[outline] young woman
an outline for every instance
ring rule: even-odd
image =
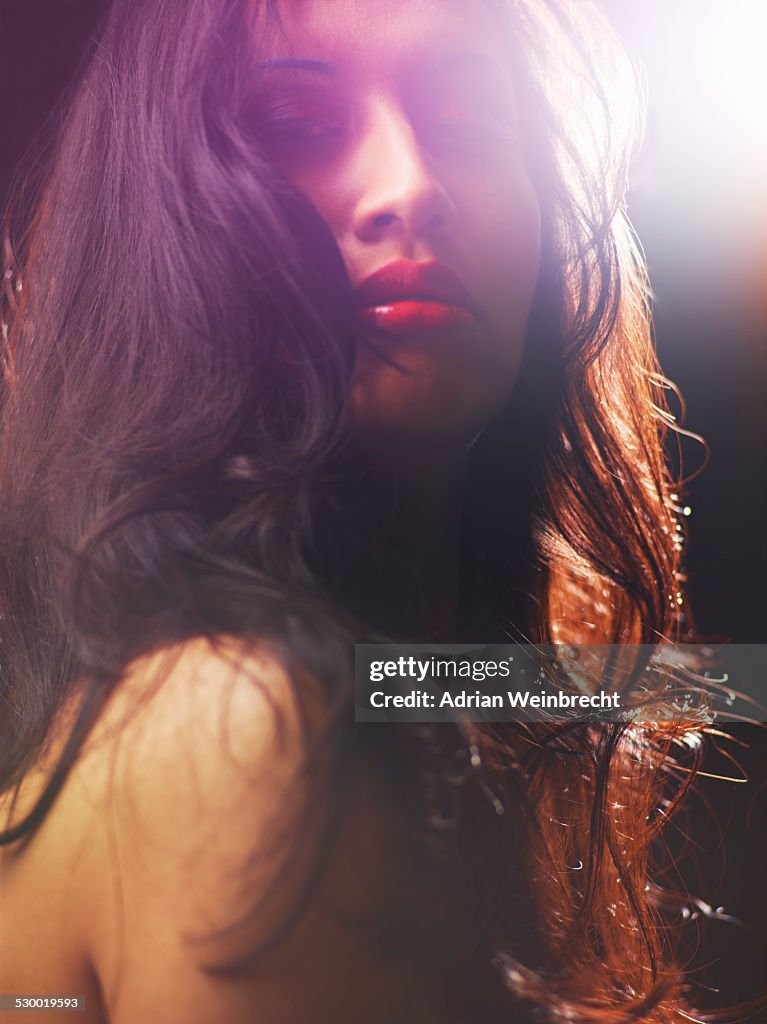
[[[680,632],[680,534],[662,452],[666,386],[653,360],[643,262],[621,207],[635,123],[627,63],[592,5],[554,0],[113,0],[66,111],[49,174],[8,273],[0,459],[1,746],[0,991],[85,998],[90,1023],[382,1022],[677,1021],[683,991],[661,912],[670,904],[649,864],[649,844],[676,805],[670,726],[355,726],[352,719],[352,644],[368,641],[651,643]]]

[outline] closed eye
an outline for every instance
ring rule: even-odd
[[[330,102],[323,102],[300,91],[297,95],[274,96],[259,104],[250,116],[251,126],[260,142],[268,148],[276,150],[281,154],[297,153],[339,139],[345,132],[348,119],[344,110],[337,109],[338,105]]]
[[[259,124],[259,133],[266,141],[290,143],[311,142],[339,137],[344,132],[344,126],[339,121],[313,117],[281,116],[268,118]]]

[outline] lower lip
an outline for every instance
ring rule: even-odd
[[[367,307],[360,311],[360,319],[368,327],[394,334],[405,334],[422,331],[432,331],[469,325],[476,321],[474,314],[467,308],[435,301],[417,300],[404,300],[393,303]]]

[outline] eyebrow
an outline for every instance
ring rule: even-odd
[[[260,67],[265,70],[299,70],[327,76],[333,76],[336,70],[328,63],[323,61],[311,59],[278,58],[260,62]]]

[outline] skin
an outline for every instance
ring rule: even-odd
[[[393,261],[440,262],[456,273],[469,294],[476,317],[470,323],[401,336],[361,329],[353,380],[353,411],[356,440],[371,458],[364,494],[351,495],[361,522],[370,524],[372,546],[383,546],[377,517],[385,521],[385,543],[418,567],[432,624],[449,622],[457,600],[457,557],[464,474],[470,444],[512,395],[524,349],[527,324],[540,267],[540,217],[538,200],[520,141],[512,71],[498,24],[486,5],[449,0],[299,0],[281,9],[283,32],[260,32],[268,38],[261,92],[261,132],[273,163],[310,199],[334,235],[354,287]],[[402,590],[400,579],[385,580],[386,567],[364,567],[382,594]],[[312,68],[291,66],[291,61],[312,61]]]
[[[399,338],[371,338],[401,369],[393,368],[367,346],[360,344],[354,378],[354,404],[357,429],[383,445],[409,441],[464,449],[508,399],[517,376],[540,259],[539,205],[520,145],[511,72],[497,25],[484,5],[438,0],[367,0],[364,4],[338,0],[307,0],[287,5],[282,15],[285,31],[273,41],[267,56],[272,60],[309,59],[329,65],[327,71],[270,66],[264,77],[264,123],[273,162],[312,202],[335,236],[353,286],[394,260],[440,261],[458,274],[478,311],[477,320],[464,327]],[[281,118],[296,118],[275,130],[275,109]]]
[[[39,832],[27,849],[0,848],[0,993],[86,996],[83,1024],[222,1024],[308,1024],[358,1024],[361,1006],[368,1024],[466,1024],[451,1010],[445,975],[406,956],[382,956],[377,945],[377,922],[393,908],[414,904],[422,922],[441,906],[437,876],[413,876],[400,817],[388,782],[362,758],[350,764],[325,872],[296,927],[272,955],[232,975],[211,973],[207,968],[237,960],[273,934],[302,887],[319,842],[320,816],[304,818],[303,727],[312,736],[324,728],[327,710],[318,688],[303,687],[301,717],[285,670],[267,654],[221,637],[214,647],[205,640],[191,641],[130,665]],[[65,709],[47,756],[26,776],[18,798],[0,795],[0,827],[11,827],[31,808],[64,743],[74,702]],[[7,1012],[8,1024],[66,1022],[72,1012]],[[295,830],[300,829],[299,857],[285,876],[280,873]],[[329,758],[320,757],[312,770],[321,795],[328,780]]]
[[[302,743],[290,682],[269,656],[186,643],[171,661],[131,666],[37,837],[23,855],[1,850],[0,991],[39,990],[42,961],[48,992],[87,994],[87,1024],[273,1022],[281,1024],[357,1024],[361,1011],[368,1024],[462,1024],[445,979],[403,959],[383,962],[364,922],[398,900],[422,902],[421,917],[442,906],[436,879],[411,879],[387,782],[354,765],[327,871],[303,919],[272,959],[231,976],[207,973],[203,966],[236,957],[266,936],[300,887],[303,861],[281,889],[275,888],[272,838],[280,832],[301,794]],[[477,318],[467,325],[421,334],[361,338],[353,380],[354,421],[359,442],[374,454],[372,484],[359,500],[369,510],[394,479],[398,505],[388,550],[417,551],[428,600],[439,615],[438,593],[449,603],[454,592],[462,475],[471,441],[511,396],[520,361],[539,262],[539,207],[517,137],[513,85],[495,25],[482,5],[433,0],[309,0],[288,5],[268,58],[324,60],[334,69],[331,75],[275,68],[263,72],[264,115],[277,103],[320,111],[320,142],[272,140],[274,162],[313,202],[335,237],[354,286],[394,260],[440,261],[458,275],[471,297]],[[26,777],[17,803],[0,801],[0,825],[9,825],[33,804],[50,766],[44,761]],[[226,930],[259,893],[277,894],[265,916]],[[364,566],[367,585],[403,598],[400,580],[373,577]],[[311,731],[322,728],[324,709],[305,695]],[[304,831],[302,849],[311,851],[315,837]],[[163,685],[155,695],[153,682],[159,670]],[[275,708],[284,723],[274,730]]]

